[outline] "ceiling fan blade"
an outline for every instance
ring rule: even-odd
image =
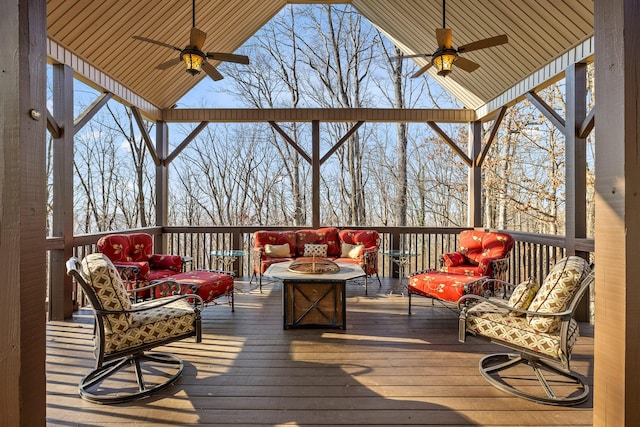
[[[495,46],[503,44],[508,43],[508,39],[507,35],[500,35],[493,37],[476,41],[459,47],[458,50],[459,53],[463,53]]]
[[[195,27],[192,27],[190,34],[190,46],[194,46],[197,50],[201,51],[203,46],[206,39],[206,33],[200,30]]]
[[[247,56],[228,53],[208,52],[206,54],[207,58],[218,61],[231,62],[241,64],[249,64],[249,59]]]
[[[436,31],[436,36],[437,42],[439,47],[447,49],[450,49],[452,45],[452,30],[448,28],[437,28]]]
[[[411,78],[415,78],[420,76],[430,68],[433,64],[431,61],[430,63],[429,63],[421,68],[415,73],[411,76]]]
[[[166,43],[154,40],[139,36],[132,36],[132,38],[138,40],[158,45],[172,49],[179,51],[183,50],[179,48]]]
[[[472,72],[479,68],[479,64],[475,63],[475,62],[465,58],[458,56],[454,62],[453,61],[453,65],[458,67],[467,72]]]
[[[179,57],[177,57],[162,63],[155,67],[157,69],[161,70],[165,70],[174,66],[180,63],[183,60]]]
[[[211,77],[215,82],[224,78],[220,72],[212,65],[209,63],[205,61],[206,62],[203,62],[201,67],[209,77]]]
[[[408,55],[396,56],[390,58],[394,60],[401,59],[420,58],[429,58],[433,55],[429,54],[409,54],[411,55]]]

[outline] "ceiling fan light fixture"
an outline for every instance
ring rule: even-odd
[[[199,50],[187,48],[181,52],[181,56],[186,65],[186,71],[192,75],[196,75],[200,73],[202,64],[205,58],[203,54]]]
[[[457,58],[456,51],[452,49],[448,49],[439,53],[433,57],[433,63],[437,70],[437,74],[441,76],[445,76],[449,74],[451,70],[453,64]]]

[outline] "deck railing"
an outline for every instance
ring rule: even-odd
[[[262,229],[277,230],[291,230],[304,229],[310,227],[225,227],[181,227],[171,226],[117,231],[118,233],[145,232],[166,240],[167,253],[191,257],[191,269],[232,269],[239,277],[247,277],[252,275],[251,249],[253,232]],[[384,254],[389,250],[400,250],[408,253],[408,264],[403,271],[406,273],[413,271],[438,268],[440,263],[440,254],[457,250],[457,236],[464,228],[408,227],[350,227],[348,228],[376,229],[380,234],[380,249],[378,270],[381,277],[398,277],[399,269],[393,258]],[[566,254],[565,237],[559,236],[507,231],[513,236],[516,242],[510,257],[509,282],[518,283],[532,276],[544,278],[554,264]],[[81,258],[90,253],[97,251],[96,242],[102,236],[110,233],[100,233],[75,236],[73,254]],[[238,257],[231,263],[223,265],[220,258],[212,255],[211,251],[227,251],[236,250],[244,251],[244,255]],[[578,249],[593,259],[593,239],[581,239]],[[593,303],[591,299],[589,316],[593,316]],[[74,298],[82,297],[74,293]],[[55,242],[52,238],[50,245]]]

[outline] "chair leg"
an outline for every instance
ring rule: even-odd
[[[409,290],[408,292],[408,315],[411,316],[412,314],[411,308],[412,298],[412,294]]]
[[[524,357],[517,354],[500,353],[484,357],[479,363],[480,374],[493,386],[503,391],[538,403],[563,406],[577,405],[586,401],[589,395],[589,388],[581,378],[568,371],[560,369],[542,360]],[[525,364],[532,368],[538,381],[547,396],[526,392],[507,383],[499,373],[520,364]],[[565,386],[570,385],[574,391],[564,396],[558,396],[552,389],[550,382],[544,375],[544,371],[560,376],[565,380],[556,379],[552,381],[558,385]],[[516,375],[508,377],[512,379],[517,379]]]
[[[184,368],[183,362],[177,357],[169,354],[156,352],[149,352],[126,357],[109,362],[87,374],[81,381],[79,385],[79,393],[82,398],[93,403],[106,404],[114,404],[127,402],[148,397],[154,393],[173,385],[181,375]],[[141,362],[151,362],[155,371],[162,371],[161,366],[169,366],[173,373],[164,378],[161,382],[150,386],[144,380]],[[122,377],[112,384],[105,383],[111,376],[116,374],[123,369],[133,364],[137,390],[127,391],[127,387],[122,384],[127,379]],[[135,388],[131,383],[130,389]]]

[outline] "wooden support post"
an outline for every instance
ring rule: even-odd
[[[482,183],[481,166],[477,165],[475,161],[469,164],[468,183],[468,210],[467,225],[470,227],[482,227]],[[469,159],[475,159],[480,155],[482,148],[482,126],[480,121],[474,121],[469,124]]]
[[[168,165],[166,161],[169,149],[168,138],[168,126],[166,122],[159,120],[156,124],[156,146],[155,151],[159,160],[156,166],[156,226],[165,227],[168,223]],[[154,238],[154,253],[166,253],[168,247],[167,240],[163,232],[162,238]]]
[[[311,163],[312,169],[312,228],[320,228],[320,122],[317,120],[312,120],[312,159]]]
[[[64,249],[55,249],[50,251],[49,290],[49,320],[60,320],[71,318],[74,308],[72,282],[71,277],[67,276],[65,263],[73,254],[73,182],[74,178],[73,165],[74,147],[73,149],[74,121],[73,71],[68,65],[57,64],[53,65],[53,117],[60,127],[60,136],[53,141],[53,210],[51,232],[52,237],[62,237],[64,244]]]
[[[640,71],[640,26],[637,21],[640,16],[640,3],[636,0],[594,0],[595,24],[595,50],[598,56],[595,65],[595,80],[598,96],[595,155],[596,177],[596,209],[595,228],[596,264],[594,376],[593,426],[636,426],[640,417],[640,325],[640,299],[638,247],[640,240],[640,158],[637,151],[640,139],[639,75]]]
[[[46,94],[46,2],[38,0],[0,0],[0,25],[2,35],[0,41],[0,247],[2,296],[0,300],[0,324],[3,330],[0,344],[0,426],[43,426],[46,420],[46,377],[45,373],[46,335],[45,323],[46,273],[47,269],[45,244],[46,230],[46,151],[45,147],[47,119]]]
[[[587,234],[586,205],[587,196],[586,189],[587,161],[586,156],[586,140],[579,137],[580,128],[586,117],[586,101],[587,91],[586,78],[587,64],[572,64],[565,70],[566,92],[566,114],[564,131],[565,139],[565,192],[566,196],[565,201],[566,208],[565,213],[565,240],[567,255],[578,255],[588,259],[589,254],[584,252],[576,251],[576,245],[577,239],[585,239]],[[576,318],[580,321],[589,321],[589,299],[584,297],[576,311]]]

